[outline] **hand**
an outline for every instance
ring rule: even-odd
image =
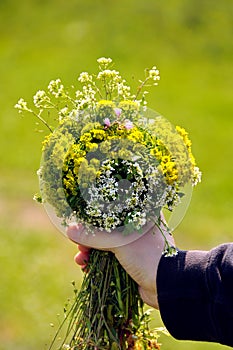
[[[145,303],[158,309],[159,307],[157,297],[156,281],[158,265],[163,252],[165,243],[164,236],[165,236],[169,243],[174,246],[174,241],[171,235],[167,231],[165,227],[161,227],[163,234],[161,232],[155,225],[147,227],[147,232],[133,242],[119,247],[103,249],[113,252],[120,263],[126,271],[138,284],[140,294]],[[73,225],[68,228],[67,233],[68,237],[74,242],[78,243],[80,252],[75,257],[76,263],[82,266],[85,266],[89,258],[90,249],[95,246],[96,237],[98,234],[98,243],[100,244],[105,239],[106,233],[96,230],[95,236],[90,234],[84,234],[84,228],[80,225]],[[133,235],[139,235],[136,231]]]

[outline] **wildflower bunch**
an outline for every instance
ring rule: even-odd
[[[145,87],[157,85],[160,77],[157,67],[145,70],[145,80],[140,80],[136,93],[132,93],[130,88],[117,70],[113,69],[113,64],[110,58],[98,58],[99,71],[95,75],[84,71],[78,76],[79,89],[67,90],[59,78],[50,82],[46,91],[38,90],[33,99],[35,109],[30,109],[22,98],[15,106],[21,112],[30,112],[40,120],[50,131],[43,141],[43,152],[41,166],[38,172],[41,196],[35,197],[39,202],[43,202],[51,217],[59,219],[61,231],[65,232],[67,226],[72,222],[82,223],[88,234],[93,234],[96,228],[106,231],[110,235],[114,235],[113,231],[118,230],[122,236],[128,236],[136,230],[139,237],[143,232],[144,226],[151,221],[158,227],[166,224],[162,221],[161,210],[173,212],[185,195],[185,186],[195,186],[200,180],[200,172],[195,162],[187,132],[182,127],[175,127],[164,118],[147,107]],[[93,349],[152,349],[159,348],[156,339],[152,341],[150,331],[136,283],[125,272],[111,253],[93,250],[91,254],[91,259],[80,292],[76,294],[68,333],[70,337],[68,343],[66,338],[59,347],[67,346],[72,349],[88,350]],[[165,240],[165,251],[168,256],[177,252]],[[53,110],[58,121],[55,129],[50,125]]]

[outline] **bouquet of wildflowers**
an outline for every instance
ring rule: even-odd
[[[117,70],[113,70],[111,58],[98,58],[99,70],[97,74],[81,73],[78,80],[82,88],[77,90],[73,87],[68,91],[59,79],[50,82],[47,91],[38,91],[34,97],[34,109],[29,108],[24,100],[20,99],[16,105],[20,113],[29,112],[33,114],[48,128],[49,132],[43,142],[41,167],[38,172],[41,194],[36,196],[37,200],[43,203],[50,217],[62,232],[66,232],[66,227],[73,223],[81,223],[85,228],[86,234],[94,234],[98,230],[105,231],[109,247],[130,242],[132,232],[138,232],[138,237],[143,234],[146,225],[151,224],[159,228],[167,224],[162,220],[161,211],[175,213],[177,207],[188,202],[183,200],[190,195],[190,189],[200,181],[200,172],[191,151],[191,143],[185,130],[180,127],[175,127],[160,115],[147,107],[145,90],[148,86],[157,85],[160,78],[158,69],[154,67],[145,71],[145,77],[139,84],[135,95]],[[112,253],[93,248],[80,291],[75,290],[74,304],[67,311],[65,320],[68,324],[66,334],[58,348],[87,350],[94,349],[158,349],[157,335],[149,329],[149,318],[139,294],[137,285],[119,264]],[[165,255],[175,254],[175,250],[165,238]],[[55,111],[57,125],[55,129],[51,125],[51,110]],[[50,346],[51,350],[59,337],[55,337]],[[98,233],[95,239],[98,243]]]

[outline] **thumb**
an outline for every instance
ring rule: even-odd
[[[85,229],[85,227],[81,224],[70,224],[67,228],[66,232],[67,236],[72,242],[92,248],[95,246],[95,235],[93,234],[88,234]]]

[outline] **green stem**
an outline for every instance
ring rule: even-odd
[[[134,101],[136,101],[138,97],[146,83],[149,79],[149,77],[147,77],[141,84],[138,88],[137,91],[136,95],[134,99]]]
[[[62,350],[65,344],[69,345],[72,349],[87,350],[91,350],[95,349],[102,350],[122,350],[131,349],[134,343],[132,336],[138,331],[145,339],[148,327],[145,323],[145,319],[142,308],[143,303],[138,291],[138,287],[136,283],[126,272],[119,263],[113,253],[96,250],[92,249],[88,266],[88,271],[84,276],[82,284],[78,293],[75,288],[75,300],[68,311],[64,320],[61,324],[49,348],[51,350],[55,348],[55,340],[58,340],[61,330],[67,321],[68,324],[63,341],[56,349]]]
[[[120,311],[121,311],[123,315],[124,313],[124,305],[121,297],[122,293],[120,279],[118,265],[117,267],[118,263],[114,263],[114,271],[116,279],[116,283],[117,299]]]
[[[156,227],[158,228],[162,235],[164,239],[165,243],[164,253],[167,249],[168,251],[171,246],[170,245],[170,244],[167,239],[159,223],[155,221],[154,222]],[[164,227],[166,227],[169,232],[168,227],[165,222],[161,219],[161,216],[159,219],[160,223],[162,223]]]
[[[75,300],[72,305],[69,311],[64,319],[61,323],[56,332],[48,349],[49,350],[51,350],[60,332],[68,318],[72,313],[74,309],[76,306],[76,300]],[[67,333],[67,335],[65,339],[64,338],[63,345],[66,340],[68,335]]]
[[[102,100],[103,98],[101,91],[97,86],[95,82],[92,82],[93,87],[94,87],[99,95],[99,96]]]
[[[48,124],[40,115],[40,114],[35,113],[33,110],[27,110],[30,112],[42,122],[50,131],[52,134],[53,130],[52,129]]]
[[[125,306],[125,311],[126,319],[128,319],[129,315],[129,305],[131,298],[132,289],[133,288],[129,287],[129,294],[128,291],[126,295]],[[127,272],[126,274],[126,286],[130,286],[129,281],[129,276]]]

